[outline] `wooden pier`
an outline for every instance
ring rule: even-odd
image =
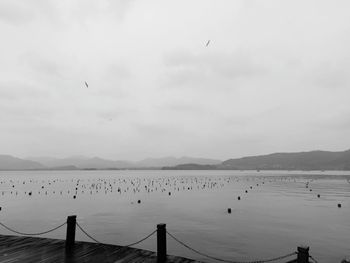
[[[179,240],[166,230],[166,224],[158,224],[157,229],[142,239],[132,244],[125,246],[120,246],[100,243],[86,232],[76,221],[76,216],[69,216],[66,222],[50,230],[39,233],[28,234],[19,232],[11,228],[0,222],[0,225],[8,230],[18,234],[28,236],[18,236],[0,235],[0,263],[23,263],[52,263],[56,262],[71,263],[91,263],[95,262],[102,263],[146,263],[150,262],[165,263],[195,263],[199,261],[167,254],[167,235],[188,249],[207,258],[207,262],[222,262],[233,263],[236,261],[225,260],[211,256],[196,250]],[[296,252],[270,259],[262,260],[257,260],[260,262],[284,261],[290,263],[309,263],[309,258],[313,259],[309,254],[309,247],[303,246],[297,248]],[[56,230],[67,224],[66,240],[33,237],[29,235],[40,235],[44,233],[48,233]],[[157,252],[149,251],[131,247],[140,243],[155,234],[157,235]],[[75,237],[76,227],[90,238],[96,243],[75,241]],[[294,257],[291,261],[290,257]]]
[[[157,262],[157,253],[145,250],[128,247],[123,247],[112,245],[100,244],[76,241],[74,247],[71,251],[66,251],[66,247],[65,240],[31,237],[9,236],[0,236],[0,263],[50,263],[58,262],[67,263],[110,263],[114,262],[122,263],[126,262],[133,263],[144,263]],[[168,255],[165,262],[170,263],[196,263],[197,261],[180,257],[172,256]]]

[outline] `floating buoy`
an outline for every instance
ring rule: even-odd
[[[227,208],[229,209],[227,210],[230,215],[231,212],[231,208]]]
[[[248,193],[247,189],[246,191],[245,189],[245,193]]]
[[[32,194],[32,192],[27,193],[29,194],[30,197]]]
[[[136,201],[138,202],[139,205],[141,202],[141,200]]]
[[[171,192],[169,192],[168,194],[170,197],[171,193]]]
[[[317,197],[320,198],[320,194],[318,194]]]
[[[75,196],[74,194],[73,199],[76,199],[76,195]]]
[[[238,200],[242,199],[240,198],[242,197],[238,196]]]
[[[341,204],[339,202],[338,204],[338,208],[341,208]]]

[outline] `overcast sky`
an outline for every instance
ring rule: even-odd
[[[161,0],[90,0],[0,0],[0,153],[22,157],[33,156],[67,156],[76,155],[99,156],[104,158],[137,160],[147,157],[174,156],[194,156],[224,159],[279,151],[328,150],[344,150],[350,147],[350,1],[344,0],[285,1]],[[86,89],[84,80],[90,85]]]

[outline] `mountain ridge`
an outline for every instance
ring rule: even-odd
[[[160,168],[164,166],[173,166],[188,163],[195,163],[200,165],[209,164],[219,164],[223,161],[214,159],[191,157],[186,157],[186,156],[177,158],[175,157],[151,158],[148,158],[138,161],[111,160],[98,157],[91,157],[80,156],[76,157],[59,158],[49,157],[29,157],[26,159],[40,163],[49,168],[74,166],[80,169],[121,169]]]
[[[290,152],[282,152],[256,156],[251,156],[234,159],[229,159],[223,162],[219,167],[223,169],[232,169],[249,170],[253,169],[276,170],[350,170],[350,150],[336,152],[316,150],[318,151]]]
[[[30,170],[41,169],[45,169],[46,167],[40,163],[34,161],[22,159],[8,155],[0,154],[0,170]]]
[[[314,151],[292,152],[280,152],[263,155],[250,156],[228,159],[222,162],[218,160],[206,158],[182,157],[147,158],[136,162],[128,161],[103,159],[99,157],[91,157],[80,156],[63,158],[45,157],[31,157],[27,159],[22,159],[8,155],[0,155],[0,170],[50,170],[57,169],[61,170],[90,169],[155,169],[176,170],[350,170],[350,150],[340,151],[328,151],[316,150]]]

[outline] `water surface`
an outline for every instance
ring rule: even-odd
[[[293,252],[299,244],[306,244],[310,246],[310,253],[321,262],[340,262],[345,255],[350,255],[350,176],[348,172],[340,172],[232,171],[29,171],[19,171],[13,172],[1,171],[0,176],[0,221],[17,230],[24,232],[39,232],[54,227],[65,221],[68,215],[77,215],[78,221],[90,234],[101,242],[121,245],[134,242],[153,231],[158,223],[166,223],[168,231],[178,238],[196,249],[216,257],[232,260],[255,260],[273,257]],[[168,253],[210,262],[212,261],[190,251],[168,238]],[[154,236],[136,247],[156,251],[156,241]],[[65,227],[43,236],[65,239]],[[90,240],[77,230],[77,240]],[[1,227],[0,234],[12,234]],[[232,214],[227,213],[228,208],[232,208]],[[338,202],[342,207],[338,209]]]

